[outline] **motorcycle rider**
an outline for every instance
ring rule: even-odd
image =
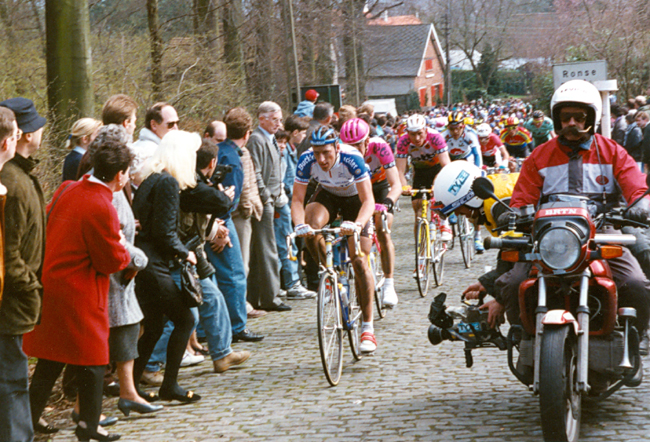
[[[570,194],[587,196],[596,203],[598,212],[610,210],[619,205],[621,194],[628,203],[635,201],[647,190],[644,177],[633,160],[621,146],[594,132],[601,116],[601,97],[595,86],[583,80],[572,80],[560,86],[555,92],[551,101],[552,117],[558,136],[536,148],[523,165],[520,177],[514,189],[510,205],[515,208],[546,201],[550,194]],[[650,283],[643,273],[637,261],[628,250],[624,248],[622,257],[608,260],[618,291],[619,307],[634,307],[637,312],[636,325],[641,335],[645,333],[650,315]],[[526,263],[516,263],[513,269],[499,278],[495,284],[500,287],[501,300],[516,300],[520,283],[527,278],[529,267]],[[650,215],[650,199],[646,197],[626,215],[631,219],[646,223]],[[518,307],[514,301],[513,309]]]

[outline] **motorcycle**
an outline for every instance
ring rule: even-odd
[[[586,394],[598,400],[605,399],[624,386],[633,387],[640,385],[643,373],[639,351],[639,333],[632,324],[637,311],[630,307],[619,308],[617,290],[607,260],[623,256],[622,246],[633,244],[636,240],[633,235],[596,233],[607,227],[618,229],[625,226],[648,227],[642,223],[624,218],[628,209],[617,208],[597,216],[587,198],[573,195],[557,195],[540,205],[537,211],[531,206],[514,209],[507,206],[494,195],[492,183],[486,178],[476,178],[473,187],[474,194],[483,199],[493,198],[508,208],[508,223],[502,230],[517,231],[520,236],[487,237],[484,242],[485,249],[500,249],[501,260],[529,264],[530,272],[519,288],[519,302],[521,325],[512,325],[504,339],[498,330],[485,330],[486,324],[479,321],[472,331],[472,338],[458,330],[468,330],[467,322],[462,316],[454,315],[454,308],[444,308],[444,298],[437,297],[431,305],[429,339],[435,345],[447,339],[464,341],[467,366],[471,366],[471,349],[480,346],[494,346],[507,351],[508,365],[513,375],[539,396],[542,428],[545,441],[577,442],[579,435],[582,399]],[[461,319],[454,325],[454,317]],[[515,362],[515,349],[519,356]]]

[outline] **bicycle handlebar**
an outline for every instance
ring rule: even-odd
[[[296,261],[297,257],[293,255],[292,241],[296,236],[295,231],[290,234],[286,236],[287,249],[287,257],[292,261]],[[319,229],[313,229],[312,232],[316,235],[321,234],[328,235],[340,235],[342,228],[323,228]],[[354,236],[355,248],[356,255],[362,257],[366,255],[361,251],[360,243],[360,233],[355,230],[352,235],[345,235],[348,236]]]

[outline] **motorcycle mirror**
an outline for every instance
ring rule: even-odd
[[[484,200],[488,199],[493,198],[497,199],[494,193],[494,186],[490,180],[484,177],[477,177],[474,181],[472,185],[472,189],[475,195]]]
[[[476,196],[484,200],[492,198],[508,209],[510,212],[517,213],[512,209],[494,194],[494,186],[491,181],[487,178],[483,177],[477,177],[474,181],[472,185],[472,190]]]

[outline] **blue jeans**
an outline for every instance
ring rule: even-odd
[[[216,253],[208,246],[205,247],[208,259],[212,263],[216,270],[215,276],[217,285],[222,293],[229,312],[233,335],[243,331],[246,327],[247,320],[246,301],[247,280],[238,236],[234,223],[229,216],[225,221],[225,226],[229,229],[232,247],[226,246],[222,252]]]
[[[213,361],[223,358],[232,352],[230,346],[232,339],[231,326],[224,299],[212,277],[200,281],[203,292],[203,304],[197,308],[191,308],[192,313],[195,317],[195,328],[199,321],[206,334],[210,355]],[[145,370],[153,372],[159,371],[166,359],[167,346],[171,332],[174,327],[172,321],[167,321],[161,337],[156,345]],[[175,270],[170,273],[176,284],[180,287],[180,270]]]
[[[277,246],[281,267],[282,280],[284,283],[284,290],[288,289],[292,287],[300,280],[298,270],[298,261],[291,261],[287,255],[288,251],[286,241],[286,237],[293,232],[291,217],[290,204],[286,204],[285,206],[275,209],[276,214],[280,214],[279,218],[274,218],[274,227]],[[297,256],[297,248],[293,245],[293,255]]]
[[[23,335],[0,335],[0,441],[31,442],[34,436],[32,426],[28,385],[28,360],[22,349]]]

